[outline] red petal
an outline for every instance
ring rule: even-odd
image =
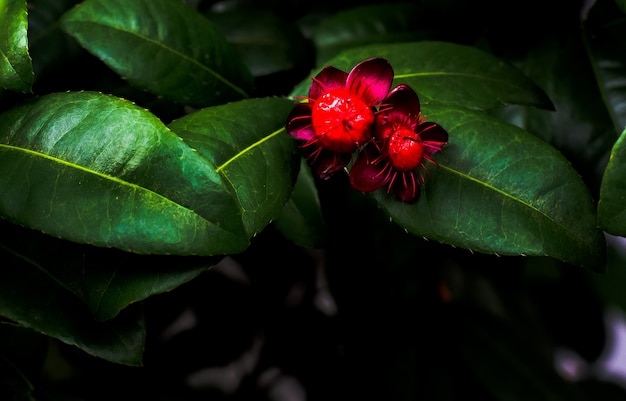
[[[389,61],[383,58],[371,58],[357,64],[349,73],[347,79],[346,86],[348,90],[362,98],[367,104],[372,106],[380,104],[386,97],[391,87],[394,76],[394,71]]]
[[[426,122],[421,124],[418,128],[417,132],[425,145],[425,152],[430,155],[431,155],[441,150],[442,147],[447,143],[448,139],[448,132],[442,127],[438,124],[433,122]]]
[[[317,176],[323,180],[327,180],[333,176],[338,171],[344,168],[349,162],[351,158],[351,153],[341,153],[331,152],[324,149],[320,149],[318,154],[311,159],[311,165]]]
[[[286,129],[289,134],[296,139],[307,141],[315,137],[315,133],[312,124],[312,118],[311,120],[312,111],[310,103],[298,103],[293,108],[287,118]]]
[[[387,97],[384,101],[384,105],[380,114],[385,115],[387,120],[393,121],[399,123],[406,128],[413,130],[415,129],[419,120],[420,112],[420,102],[418,96],[411,87],[405,84],[401,84],[392,89]]]
[[[345,88],[348,75],[345,71],[340,70],[332,66],[325,66],[313,80],[309,90],[309,99],[315,100],[325,93],[333,89]]]
[[[406,182],[401,179],[397,180],[394,186],[394,191],[401,200],[406,203],[413,203],[417,201],[420,195],[421,191],[419,186],[417,182],[411,179],[411,177],[406,177],[408,174],[405,175]]]
[[[350,182],[352,187],[358,191],[367,192],[371,192],[380,188],[385,184],[386,176],[383,172],[386,162],[382,162],[375,164],[371,162],[377,158],[376,152],[367,150],[373,146],[367,146],[357,157],[350,170]]]

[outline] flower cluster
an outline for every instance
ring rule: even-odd
[[[294,138],[303,141],[302,147],[315,173],[322,179],[328,179],[335,173],[352,163],[349,171],[351,187],[362,192],[371,192],[383,187],[389,192],[393,190],[403,202],[415,202],[425,181],[423,171],[428,172],[425,161],[438,165],[430,156],[442,150],[448,139],[448,132],[438,124],[425,121],[425,116],[421,116],[419,98],[410,86],[403,84],[391,88],[395,72],[387,59],[371,58],[359,63],[348,73],[331,66],[325,67],[312,81],[306,101],[297,103],[287,118],[286,130]]]

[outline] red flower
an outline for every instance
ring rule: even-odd
[[[448,139],[448,132],[437,123],[425,122],[425,116],[420,115],[420,104],[418,96],[409,86],[403,84],[396,87],[389,93],[375,119],[375,138],[374,143],[366,147],[353,164],[350,171],[350,181],[353,188],[365,192],[372,192],[386,185],[388,193],[393,189],[400,199],[406,202],[413,202],[417,200],[425,180],[423,171],[428,171],[425,161],[438,165],[430,156],[442,150]]]
[[[296,139],[305,141],[302,147],[308,150],[308,158],[320,178],[327,179],[348,164],[354,151],[371,140],[372,132],[376,109],[387,95],[392,84],[394,73],[389,61],[382,58],[370,58],[358,64],[348,73],[328,65],[314,78],[308,94],[308,102],[298,103],[293,109],[287,119],[286,129],[289,134]]]

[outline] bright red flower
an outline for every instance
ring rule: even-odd
[[[425,116],[421,116],[421,109],[418,95],[407,85],[402,84],[396,87],[390,92],[376,116],[375,125],[374,143],[366,147],[353,164],[350,171],[350,180],[352,187],[363,192],[372,192],[386,185],[388,193],[393,189],[400,199],[406,202],[413,202],[417,200],[425,180],[423,172],[429,173],[425,161],[438,165],[430,156],[442,150],[448,139],[448,132],[436,122],[425,122]]]
[[[371,140],[376,108],[386,97],[392,84],[394,73],[389,61],[382,58],[371,58],[357,64],[348,74],[332,66],[327,66],[314,78],[307,97],[308,101],[296,104],[287,119],[286,129],[291,136],[306,142],[301,146],[308,151],[308,158],[318,175],[324,179],[330,178],[334,173],[347,165],[353,152]]]

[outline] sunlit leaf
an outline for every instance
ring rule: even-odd
[[[73,92],[47,95],[0,115],[0,215],[14,222],[69,240],[142,253],[186,255],[190,254],[209,255],[242,251],[248,243],[238,207],[228,186],[209,161],[190,148],[149,112],[117,97],[90,92]]]
[[[247,97],[252,87],[252,76],[234,48],[225,39],[209,20],[184,3],[176,0],[137,0],[129,2],[124,0],[86,0],[67,13],[62,20],[62,28],[77,39],[83,46],[133,85],[187,105],[204,106]]]
[[[259,232],[272,220],[277,217],[284,204],[289,198],[295,182],[299,166],[299,161],[295,141],[285,131],[286,116],[293,107],[293,102],[282,98],[274,97],[244,100],[223,105],[206,108],[172,122],[168,127],[175,132],[200,154],[216,166],[216,171],[227,180],[234,189],[241,211],[243,221],[247,232],[252,236]]]
[[[413,234],[475,251],[505,255],[524,255],[549,256],[578,265],[599,270],[604,269],[606,260],[604,236],[597,227],[594,203],[587,188],[571,165],[557,150],[538,138],[516,127],[489,117],[485,114],[466,110],[430,106],[427,111],[428,120],[437,122],[448,130],[450,137],[449,143],[442,153],[435,156],[439,163],[439,168],[431,167],[432,180],[426,175],[426,187],[416,204],[406,204],[381,189],[375,196],[392,219]]]
[[[469,46],[437,41],[422,41],[394,44],[365,46],[347,50],[324,63],[348,72],[359,62],[371,57],[382,57],[389,60],[395,72],[394,85],[405,83],[411,86],[418,94],[422,103],[437,103],[474,109],[489,109],[508,104],[522,104],[551,109],[552,103],[543,90],[519,70],[488,53]],[[311,82],[308,78],[293,90],[291,96],[306,96]],[[311,75],[316,75],[319,70]]]
[[[27,36],[28,22],[26,5],[26,1],[12,0],[0,0],[0,25],[2,28],[0,31],[0,88],[23,92],[29,92],[31,91],[34,78],[31,59],[28,50],[28,40]]]

